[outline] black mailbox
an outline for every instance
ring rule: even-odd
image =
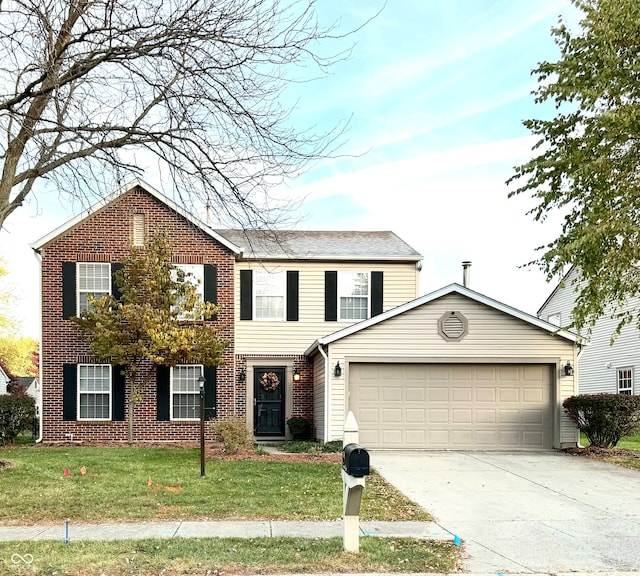
[[[346,473],[355,477],[362,477],[370,474],[369,453],[357,443],[350,443],[343,447],[342,460],[342,466]]]

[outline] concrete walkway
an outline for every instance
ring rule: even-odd
[[[328,538],[343,535],[343,524],[341,520],[321,522],[264,521],[172,521],[133,523],[77,524],[69,521],[68,534],[69,541],[80,540],[110,540],[183,537],[192,538],[218,537],[222,538],[285,537]],[[432,522],[393,522],[367,521],[359,523],[361,534],[388,537],[407,537],[436,540],[452,540],[453,536]],[[0,526],[0,541],[65,540],[67,532],[67,527],[63,524],[52,526]]]

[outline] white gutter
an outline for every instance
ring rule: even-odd
[[[39,400],[38,404],[39,410],[39,435],[35,442],[38,443],[42,442],[43,434],[43,381],[42,377],[43,373],[42,350],[42,259],[41,255],[38,251],[34,250],[34,254],[38,262],[40,270],[39,279],[39,297],[40,319],[39,342],[39,388],[38,392]]]
[[[325,403],[324,408],[324,425],[323,442],[327,442],[328,437],[329,413],[329,404],[328,406],[329,398],[329,359],[322,345],[318,344],[318,349],[325,361],[325,367],[324,374],[325,378],[324,389],[324,399]]]

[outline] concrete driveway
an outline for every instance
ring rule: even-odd
[[[465,570],[477,573],[529,572],[616,571],[640,570],[640,473],[589,459],[555,452],[523,453],[393,451],[373,451],[370,457],[372,466],[402,492],[434,515],[438,525],[463,539],[465,550]]]

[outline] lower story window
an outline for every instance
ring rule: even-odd
[[[112,371],[110,365],[79,364],[78,369],[78,412],[80,420],[111,420],[111,404],[112,386],[111,377]]]
[[[622,368],[617,368],[617,388],[619,394],[625,394],[629,395],[633,394],[633,371],[631,367],[626,367]]]
[[[191,420],[200,418],[199,378],[203,373],[203,367],[200,365],[181,365],[171,368],[171,420]]]

